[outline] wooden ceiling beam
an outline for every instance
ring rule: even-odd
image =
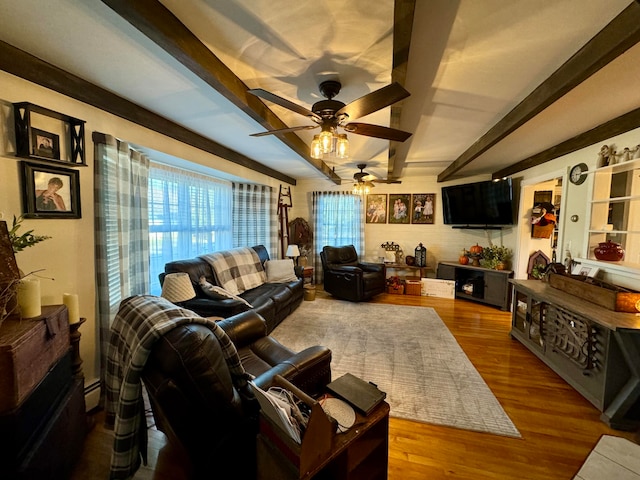
[[[638,108],[603,124],[543,151],[496,172],[492,174],[492,179],[497,179],[511,176],[517,173],[544,163],[610,138],[640,127],[640,108]]]
[[[640,3],[637,1],[632,3],[539,86],[461,155],[437,177],[439,182],[450,180],[463,168],[571,90],[640,41]]]
[[[217,91],[245,113],[268,130],[289,128],[284,122],[257,97],[247,92],[249,87],[239,78],[169,10],[157,0],[101,0],[109,7],[192,72]],[[340,184],[341,180],[329,166],[321,160],[313,159],[310,155],[309,145],[294,133],[276,135],[281,141],[335,184]]]
[[[392,83],[397,82],[404,86],[406,82],[406,78],[412,34],[415,10],[415,0],[395,0],[394,7],[393,46],[392,73]],[[398,142],[389,141],[389,154],[387,172],[387,179],[394,179],[394,172],[396,165],[396,154]],[[402,102],[391,106],[390,111],[390,128],[400,129],[402,110]]]
[[[247,168],[290,184],[296,185],[295,179],[199,134],[98,86],[42,60],[5,42],[0,41],[0,69],[19,77],[127,120]]]

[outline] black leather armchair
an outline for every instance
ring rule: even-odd
[[[359,262],[356,250],[353,245],[336,247],[324,246],[320,256],[323,268],[324,282],[324,290],[335,297],[352,301],[363,301],[385,291],[386,285],[384,265],[375,263]]]
[[[238,391],[234,386],[219,343],[213,334],[205,325],[187,324],[175,328],[166,333],[153,347],[142,375],[157,426],[180,451],[185,451],[191,463],[185,468],[193,479],[214,478],[255,479],[256,457],[256,438],[258,427],[257,402]],[[218,322],[236,347],[244,369],[255,378],[255,384],[266,390],[271,386],[275,375],[281,375],[310,395],[317,395],[331,379],[331,352],[327,347],[314,346],[296,353],[266,335],[266,321],[255,311],[251,310]]]

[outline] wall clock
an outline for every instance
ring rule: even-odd
[[[580,185],[586,180],[588,167],[585,163],[581,163],[574,166],[570,171],[569,178],[572,183],[576,185]]]

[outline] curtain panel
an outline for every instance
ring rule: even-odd
[[[232,183],[233,195],[233,235],[234,247],[241,247],[258,245],[263,244],[269,253],[270,258],[274,259],[278,258],[277,213],[272,187],[263,185]]]
[[[96,289],[97,305],[96,318],[99,326],[101,370],[101,381],[104,382],[107,349],[109,342],[111,323],[119,307],[121,300],[132,295],[144,294],[149,291],[149,259],[148,213],[147,206],[149,163],[148,157],[129,148],[128,144],[111,136],[94,132],[93,137],[95,158],[94,181],[95,234]]]
[[[313,253],[314,279],[316,283],[323,283],[322,265],[319,255],[324,246],[333,246],[354,245],[360,257],[364,252],[364,217],[362,196],[353,194],[349,192],[312,192],[312,217],[314,228]]]

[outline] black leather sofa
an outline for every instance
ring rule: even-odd
[[[256,437],[258,428],[257,403],[247,392],[239,392],[234,386],[219,343],[211,331],[205,325],[189,324],[174,328],[164,335],[154,346],[142,374],[157,426],[179,450],[186,452],[189,461],[185,468],[192,479],[215,478],[255,479],[256,463]],[[331,379],[331,351],[326,347],[314,346],[297,353],[292,351],[267,335],[265,322],[256,311],[248,311],[218,322],[237,348],[244,369],[255,378],[256,385],[265,390],[271,386],[275,375],[280,375],[310,395],[317,396]]]
[[[320,254],[323,269],[324,287],[325,291],[338,298],[356,302],[366,300],[385,291],[386,283],[384,265],[375,263],[360,262],[355,247],[350,245],[336,247],[330,246],[324,246]]]
[[[187,272],[193,284],[196,295],[194,299],[183,302],[183,306],[205,317],[217,316],[227,318],[247,310],[249,308],[243,302],[232,299],[222,299],[216,300],[209,297],[199,285],[200,276],[204,276],[207,281],[214,285],[219,285],[214,270],[208,262],[201,257],[190,259],[173,261],[166,264],[164,274]],[[298,280],[285,283],[265,283],[255,288],[243,292],[239,296],[246,300],[265,320],[267,324],[267,333],[271,332],[275,327],[299,306],[303,298],[303,280],[298,273]],[[269,258],[269,254],[263,244],[251,247],[258,255],[263,265]],[[164,276],[160,275],[161,284]]]

